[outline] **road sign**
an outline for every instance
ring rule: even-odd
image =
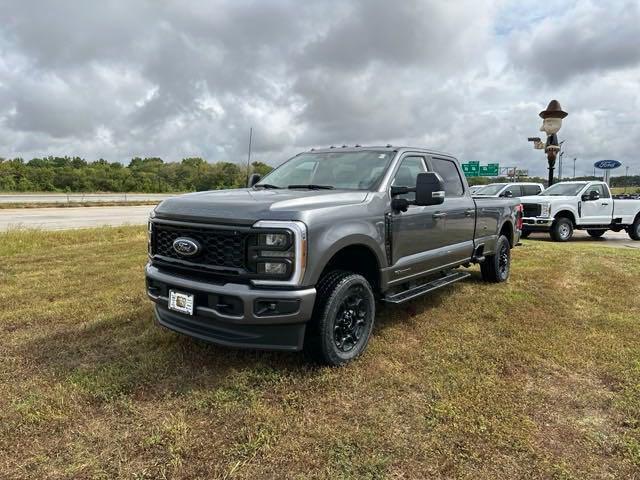
[[[471,161],[473,162],[463,163],[461,166],[466,177],[475,177],[479,176],[479,172],[480,168],[479,163],[478,161]]]
[[[482,176],[498,176],[499,174],[499,168],[500,170],[499,164],[489,164],[486,166],[480,166],[479,169],[479,175]]]

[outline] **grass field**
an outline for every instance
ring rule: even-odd
[[[68,232],[11,232],[0,234],[0,476],[5,479],[82,478],[368,478],[640,478],[640,251],[531,241],[515,250],[512,277],[507,285],[481,284],[478,275],[402,308],[380,310],[369,350],[360,360],[340,370],[306,365],[300,355],[239,351],[212,346],[154,326],[151,307],[144,294],[143,268],[147,250],[144,228],[129,227]]]
[[[158,204],[159,201],[149,200],[151,201],[126,201],[128,202],[108,201],[82,202],[64,203],[45,203],[47,202],[39,203],[36,202],[32,203],[0,203],[0,210],[5,209],[28,208],[65,208],[88,207],[122,206],[131,206],[154,205]]]

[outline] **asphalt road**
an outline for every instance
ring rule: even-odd
[[[14,228],[30,228],[50,230],[58,230],[104,226],[117,226],[131,224],[145,224],[154,205],[147,205],[143,206],[103,207],[98,206],[94,207],[34,208],[12,209],[0,209],[0,231],[5,231]]]
[[[37,193],[35,194],[4,194],[0,195],[0,203],[67,203],[90,202],[108,202],[147,201],[159,201],[172,196],[171,194],[134,194],[130,193],[96,194],[75,194]]]
[[[0,209],[0,232],[13,228],[32,228],[50,230],[57,230],[103,226],[111,226],[145,224],[153,205],[146,206],[90,207],[85,207],[6,209]],[[640,242],[632,241],[625,232],[606,232],[604,236],[598,239],[593,239],[584,231],[575,231],[573,242],[583,244],[595,244],[608,247],[631,248],[640,248]],[[534,233],[528,238],[532,240],[551,241],[547,233]]]

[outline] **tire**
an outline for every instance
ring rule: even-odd
[[[315,362],[331,366],[343,365],[357,358],[366,348],[373,328],[375,316],[375,298],[369,282],[361,275],[343,271],[334,271],[325,275],[318,284],[313,316],[307,328],[304,349],[306,357]]]
[[[593,238],[599,238],[603,236],[606,231],[605,229],[587,229],[587,233]]]
[[[640,218],[639,216],[629,228],[628,226],[627,232],[630,238],[635,241],[640,241]]]
[[[498,283],[506,281],[509,277],[510,272],[511,248],[509,241],[506,236],[502,235],[497,240],[495,254],[487,256],[481,265],[481,272],[482,278],[485,282]]]
[[[523,239],[527,239],[530,235],[532,233],[531,231],[523,230],[521,233],[520,238]]]
[[[552,240],[559,242],[564,242],[568,241],[572,238],[573,234],[573,225],[572,221],[568,218],[564,217],[560,217],[555,220],[551,228],[550,233]]]

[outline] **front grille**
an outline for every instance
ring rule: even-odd
[[[245,269],[246,246],[247,232],[231,229],[218,229],[172,226],[155,223],[153,234],[153,254],[169,258],[186,261],[195,264],[206,266],[239,269]],[[173,242],[180,237],[184,237],[198,241],[203,251],[192,257],[186,257],[179,254],[173,249]]]
[[[541,205],[537,204],[523,204],[523,216],[526,217],[537,217],[541,215]]]

